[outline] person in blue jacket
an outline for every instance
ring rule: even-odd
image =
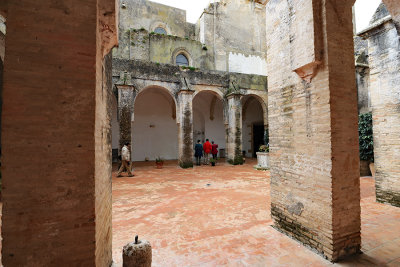
[[[203,147],[200,141],[201,140],[197,140],[197,144],[195,146],[195,153],[196,161],[196,165],[199,166],[201,165],[201,159],[203,155]]]

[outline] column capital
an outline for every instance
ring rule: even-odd
[[[134,89],[136,88],[132,85],[131,85],[115,84],[115,85],[118,90],[120,89],[123,90]]]
[[[226,98],[229,99],[236,97],[240,97],[244,95],[243,94],[239,92],[232,92],[228,94],[227,93]]]
[[[194,94],[195,92],[195,90],[191,89],[180,89],[182,90],[178,91],[178,94]]]

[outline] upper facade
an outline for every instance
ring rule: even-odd
[[[140,60],[163,64],[171,64],[207,70],[213,70],[251,74],[266,75],[266,57],[265,6],[250,0],[222,0],[210,4],[204,11],[196,24],[188,23],[186,19],[186,11],[145,0],[120,0],[119,48],[114,50],[113,58]]]
[[[214,59],[214,65],[216,70],[251,74],[266,75],[266,12],[265,5],[248,0],[220,0],[210,4],[204,11],[199,20],[196,26],[196,36],[200,42],[212,48]]]

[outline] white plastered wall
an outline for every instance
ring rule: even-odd
[[[167,160],[178,159],[178,130],[176,122],[172,115],[172,110],[171,106],[173,102],[172,97],[160,89],[149,89],[138,95],[135,101],[134,115],[134,119],[132,131],[132,149],[133,161],[143,161],[147,158],[150,160],[155,160],[157,156]]]
[[[257,56],[251,56],[253,55],[247,56],[246,55],[239,53],[234,53],[230,52],[229,55],[229,72],[234,72],[248,74],[266,75],[267,71],[267,63],[265,59],[261,57]]]
[[[195,96],[193,103],[193,118],[194,142],[195,144],[199,138],[203,143],[207,137],[210,141],[214,141],[219,147],[219,149],[225,149],[225,127],[223,117],[223,103],[218,97],[215,102],[214,113],[214,118],[212,121],[210,118],[210,113],[212,100],[214,97],[213,93],[206,92],[202,92]],[[204,135],[201,133],[204,132]]]
[[[247,100],[248,101],[249,101],[245,108],[246,110],[242,113],[246,115],[243,119],[242,130],[242,134],[243,150],[246,151],[246,156],[251,158],[252,154],[252,142],[253,128],[253,124],[264,124],[263,117],[263,110],[261,105],[258,100],[252,97]]]

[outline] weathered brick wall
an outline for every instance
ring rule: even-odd
[[[96,257],[96,266],[110,266],[112,258],[112,180],[111,176],[112,166],[111,132],[112,100],[112,60],[111,53],[102,61],[98,62],[97,69],[96,108],[95,141],[95,203],[96,225],[96,249],[95,253]],[[100,73],[102,76],[98,77]]]
[[[1,31],[0,33],[0,58],[4,63],[5,47],[5,36]]]
[[[4,83],[2,175],[3,179],[2,258],[4,266],[54,266],[109,266],[111,262],[111,199],[109,135],[107,131],[109,120],[106,115],[107,92],[109,84],[105,80],[105,68],[102,50],[104,43],[100,43],[97,29],[98,19],[98,5],[100,1],[93,0],[85,1],[72,0],[57,4],[51,0],[23,0],[18,2],[8,1],[8,8],[5,75]]]
[[[313,25],[298,25],[291,19],[299,15],[293,2],[272,0],[267,4],[268,68],[269,83],[268,94],[269,101],[268,108],[270,132],[271,160],[271,195],[272,215],[276,228],[314,249],[329,259],[334,261],[345,255],[356,253],[360,250],[360,215],[359,170],[357,119],[357,95],[356,91],[352,31],[351,4],[333,6],[332,2],[313,1],[312,9],[300,10],[305,22]],[[308,46],[323,54],[315,53],[308,58],[292,59],[297,56],[296,51],[302,51],[301,45]],[[293,70],[305,64],[298,73],[303,74],[305,78],[316,77],[310,82],[302,81]],[[302,33],[311,29],[317,39],[314,44],[308,43],[315,41]],[[319,67],[313,69],[319,59],[323,62]]]
[[[3,98],[3,85],[4,67],[4,61],[5,43],[5,37],[0,31],[0,126],[1,124],[1,117]],[[0,141],[1,139],[1,130],[0,132]],[[0,142],[0,150],[1,148],[1,140]]]
[[[373,115],[374,146],[374,150],[376,173],[376,189],[377,201],[391,204],[400,207],[400,112],[400,97],[399,93],[400,75],[400,47],[399,36],[395,26],[392,21],[388,21],[364,33],[364,36],[368,38],[369,43],[371,86],[371,99]]]

